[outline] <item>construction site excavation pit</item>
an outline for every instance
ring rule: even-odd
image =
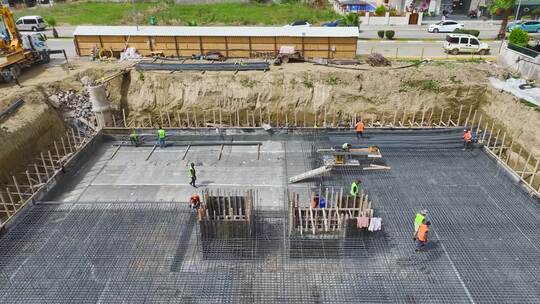
[[[145,143],[137,148],[129,144],[128,130],[103,129],[65,166],[65,171],[42,197],[9,223],[0,239],[0,303],[394,303],[540,303],[540,205],[492,155],[482,149],[462,150],[461,128],[403,129],[370,128],[361,140],[353,132],[334,129],[304,130],[277,129],[273,130],[235,128],[231,129],[167,129],[167,147],[155,147],[155,130],[140,131]],[[290,194],[297,193],[301,205],[307,206],[315,188],[349,190],[350,183],[359,177],[369,198],[374,214],[382,219],[382,231],[336,237],[320,234],[298,236],[290,233]],[[378,146],[387,170],[363,170],[358,167],[343,167],[297,183],[289,183],[289,178],[321,166],[324,161],[316,151],[338,146],[347,141],[355,147]],[[248,233],[238,232],[231,238],[202,238],[197,213],[189,208],[188,201],[193,192],[203,196],[203,191],[219,202],[239,198],[232,219],[218,203],[214,219],[220,221],[239,220]],[[414,213],[427,208],[432,223],[431,240],[425,251],[415,254],[412,236]],[[189,185],[188,167],[193,162],[197,170],[197,189]]]

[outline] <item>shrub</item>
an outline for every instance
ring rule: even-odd
[[[396,9],[392,9],[389,11],[391,17],[392,16],[396,16],[398,15],[398,11]]]
[[[528,33],[523,30],[518,28],[514,28],[510,33],[508,37],[509,42],[513,44],[521,46],[525,46],[527,45],[529,40]]]
[[[335,85],[337,84],[339,79],[338,78],[336,75],[332,74],[328,75],[328,76],[326,80],[325,79],[326,84],[331,85]]]
[[[356,13],[350,13],[346,15],[344,15],[341,19],[341,26],[358,26],[359,22],[359,15]]]
[[[456,33],[465,34],[469,34],[474,36],[479,37],[480,32],[479,30],[471,29],[455,29],[454,32]]]
[[[531,15],[525,15],[520,18],[523,20],[531,20],[532,19]]]
[[[307,88],[313,88],[313,86],[314,86],[312,81],[310,79],[306,78],[304,78],[303,82],[302,80],[303,85]]]
[[[392,40],[395,35],[395,31],[391,30],[389,30],[385,32],[385,35],[387,39]]]
[[[386,12],[386,7],[383,5],[378,6],[375,10],[375,15],[378,16],[384,16]]]
[[[510,15],[509,17],[508,15],[508,21],[514,21],[515,20],[515,16],[514,15]]]
[[[540,16],[540,7],[535,8],[533,11],[532,9],[531,15],[536,18],[539,18]]]
[[[378,37],[382,39],[383,37],[384,39],[385,31],[383,30],[379,30],[377,33]]]

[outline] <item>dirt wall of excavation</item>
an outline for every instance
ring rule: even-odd
[[[246,72],[236,74],[232,72],[178,73],[146,72],[142,74],[136,71],[110,83],[108,89],[112,101],[118,109],[122,103],[130,119],[137,120],[151,115],[156,119],[159,115],[159,111],[193,111],[200,112],[221,109],[226,112],[263,109],[272,112],[297,112],[320,113],[325,109],[330,113],[337,112],[362,114],[367,120],[383,114],[393,115],[395,111],[408,113],[417,112],[435,107],[440,110],[445,107],[445,116],[452,113],[456,119],[461,104],[467,109],[472,104],[474,109],[479,106],[480,98],[486,91],[486,75],[494,75],[489,66],[475,65],[464,80],[462,68],[449,68],[442,66],[428,66],[395,70],[379,69],[364,71],[331,68],[309,64],[297,64],[273,69],[267,72]],[[433,119],[441,112],[435,111]]]
[[[62,120],[54,109],[44,102],[46,98],[42,92],[29,90],[24,90],[18,95],[13,95],[8,99],[4,99],[0,100],[1,105],[7,104],[18,97],[24,99],[24,104],[11,114],[3,119],[0,126],[0,141],[2,144],[0,151],[0,164],[1,180],[9,179],[12,173],[18,171],[24,171],[27,163],[35,157],[37,153],[47,149],[53,140],[59,137],[64,131],[64,125]]]

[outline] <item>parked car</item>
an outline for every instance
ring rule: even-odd
[[[45,30],[47,26],[44,20],[41,16],[24,16],[19,18],[16,22],[16,26],[19,31],[41,31]]]
[[[479,41],[477,37],[469,34],[448,34],[445,41],[443,45],[445,52],[450,54],[457,55],[460,53],[474,53],[482,55],[487,55],[490,51],[488,44]]]
[[[507,31],[509,32],[515,28],[519,28],[527,32],[532,33],[540,33],[540,21],[536,20],[538,21],[519,21],[514,23],[510,23],[507,27]]]
[[[285,27],[300,26],[306,26],[308,27],[312,25],[307,21],[305,20],[297,20],[299,21],[295,21],[287,25],[285,25]]]
[[[339,19],[334,21],[323,23],[322,26],[329,27],[336,27],[340,26],[341,22],[341,20]]]
[[[428,32],[436,33],[443,32],[452,32],[456,29],[464,28],[464,24],[456,22],[456,21],[447,20],[445,21],[441,21],[437,23],[433,24],[430,24],[428,28]]]

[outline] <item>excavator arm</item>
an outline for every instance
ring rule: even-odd
[[[0,33],[10,37],[5,37],[4,39],[0,39],[0,50],[5,53],[17,52],[23,50],[22,42],[14,20],[13,15],[9,8],[4,6],[0,6],[0,20],[2,20],[4,27],[7,31],[7,33]]]

